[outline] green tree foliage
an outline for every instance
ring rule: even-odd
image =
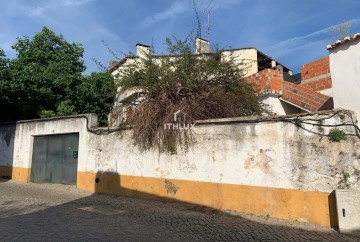
[[[11,117],[11,111],[14,107],[11,102],[12,94],[9,92],[10,88],[10,84],[9,63],[9,59],[6,58],[5,53],[1,48],[0,50],[0,109],[2,113],[1,117],[2,117],[3,120],[9,120]]]
[[[0,52],[0,78],[3,74],[2,70],[6,69],[4,81],[1,87],[7,98],[6,102],[2,102],[7,108],[8,117],[1,117],[2,121],[24,119],[30,119],[42,117],[60,116],[91,112],[95,112],[100,115],[101,122],[104,123],[106,119],[104,113],[109,111],[109,105],[113,104],[114,88],[113,81],[109,79],[109,74],[105,73],[94,73],[90,76],[83,76],[82,74],[86,68],[82,59],[84,50],[81,44],[68,42],[61,35],[57,35],[49,29],[44,27],[41,32],[35,34],[31,40],[29,37],[18,38],[16,43],[12,47],[17,53],[17,57],[9,61],[6,60],[2,52]]]
[[[194,47],[191,43],[189,38],[184,41],[176,39],[167,39],[169,57],[158,57],[150,55],[138,62],[131,64],[121,72],[119,83],[122,91],[130,90],[136,88],[143,91],[143,100],[137,108],[129,121],[134,129],[134,141],[143,148],[158,147],[162,150],[172,150],[179,145],[187,147],[192,142],[191,132],[177,132],[164,130],[164,124],[173,122],[173,114],[179,109],[187,114],[187,122],[204,119],[234,117],[253,115],[260,115],[264,110],[251,86],[243,81],[246,66],[245,62],[239,63],[234,61],[235,55],[225,59],[220,51],[210,54],[194,55]]]
[[[17,58],[11,61],[10,66],[10,70],[12,78],[12,91],[16,94],[19,111],[19,119],[37,118],[45,110],[57,111],[56,110],[61,101],[70,100],[73,91],[81,81],[83,71],[85,71],[85,66],[82,60],[83,50],[80,44],[66,42],[62,36],[56,36],[49,28],[44,27],[41,32],[36,34],[31,41],[28,37],[18,38],[17,43],[12,46],[17,52]]]
[[[74,102],[78,110],[84,113],[94,113],[98,114],[99,120],[99,125],[105,125],[107,122],[107,115],[111,110],[114,103],[114,97],[116,93],[113,77],[107,72],[94,72],[89,76],[85,77],[81,83],[78,87],[76,91],[76,96]]]
[[[0,51],[0,81],[1,87],[0,85],[1,90],[0,88],[1,91],[3,87],[4,89],[5,81],[8,80],[8,67],[9,61],[6,57],[5,53],[1,48]]]

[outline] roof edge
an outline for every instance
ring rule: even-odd
[[[360,32],[359,32],[357,33],[356,33],[352,36],[348,36],[340,40],[337,40],[335,43],[327,45],[327,50],[331,50],[336,48],[343,44],[359,39],[360,39]]]

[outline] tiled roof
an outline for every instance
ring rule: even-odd
[[[110,65],[109,71],[110,73],[117,69],[120,65],[124,64],[129,58],[130,57],[126,57],[120,60],[121,61],[115,62],[113,63],[111,67]]]
[[[350,37],[345,37],[344,39],[340,40],[338,40],[334,43],[327,46],[327,48],[328,50],[333,49],[341,45],[350,41],[352,41],[360,38],[360,33],[356,33],[354,36]]]

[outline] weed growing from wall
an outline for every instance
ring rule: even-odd
[[[340,142],[342,140],[346,140],[346,135],[344,131],[340,129],[336,128],[334,128],[330,130],[328,136],[330,141],[333,142]]]
[[[350,174],[347,172],[344,171],[340,174],[342,174],[342,177],[339,183],[339,188],[344,189],[350,189],[351,185],[349,182]]]

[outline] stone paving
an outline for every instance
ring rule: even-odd
[[[236,216],[193,205],[178,203],[120,197],[101,194],[96,195],[78,190],[73,186],[42,184],[26,184],[2,180],[0,184],[0,241],[360,241],[360,237],[340,234],[331,229],[294,223],[289,227],[289,222],[248,216]]]

